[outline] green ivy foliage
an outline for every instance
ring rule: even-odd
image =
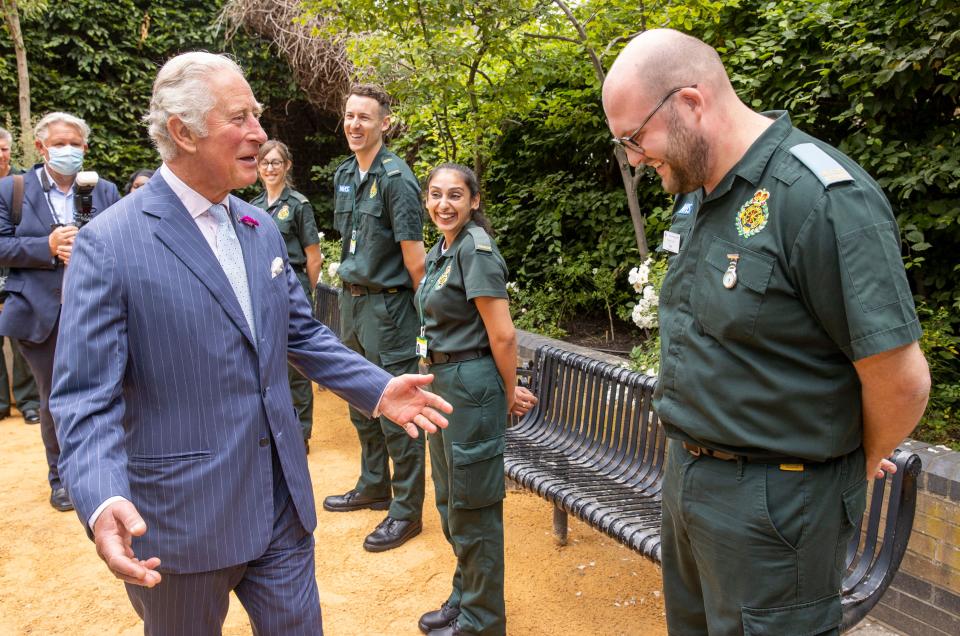
[[[264,124],[270,131],[270,122],[282,118],[290,102],[302,100],[284,62],[271,51],[267,42],[241,33],[227,45],[216,23],[223,0],[74,0],[49,3],[45,9],[20,18],[27,50],[34,119],[52,110],[66,110],[86,119],[92,130],[88,165],[122,188],[131,172],[143,167],[156,167],[160,161],[140,121],[148,107],[152,83],[160,66],[175,54],[196,49],[231,53],[246,71],[255,94],[266,106],[277,105],[275,114],[265,113]],[[5,24],[0,30],[0,112],[15,128],[18,121],[18,91],[15,56]]]

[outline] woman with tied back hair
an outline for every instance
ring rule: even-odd
[[[492,238],[488,221],[483,214],[477,178],[470,169],[458,164],[441,164],[430,173],[424,187],[426,209],[443,238],[426,254],[426,274],[415,296],[421,325],[416,348],[423,364],[434,375],[433,390],[455,406],[448,429],[429,435],[429,447],[436,500],[443,530],[458,559],[451,594],[439,609],[424,614],[418,623],[422,632],[435,636],[454,634],[503,635],[506,631],[504,595],[503,502],[505,495],[503,452],[507,414],[524,415],[537,401],[531,392],[516,385],[517,345],[506,291],[507,266]]]
[[[323,259],[319,244],[320,240],[312,207],[307,197],[292,188],[292,156],[286,144],[277,140],[269,140],[260,147],[258,155],[258,172],[265,191],[249,202],[255,206],[262,208],[273,218],[285,241],[290,263],[312,305],[313,293],[320,275]],[[308,453],[313,421],[313,396],[312,383],[292,365],[288,365],[288,376],[291,393],[301,427],[306,452]]]

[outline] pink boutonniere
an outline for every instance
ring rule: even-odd
[[[259,222],[254,218],[250,216],[244,216],[239,219],[242,223],[250,227],[255,228],[259,226]]]

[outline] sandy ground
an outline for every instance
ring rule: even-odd
[[[15,415],[0,422],[4,442],[0,478],[0,635],[142,635],[142,625],[128,602],[122,584],[107,573],[73,513],[58,513],[49,507],[40,431]],[[506,598],[509,633],[527,635],[665,635],[660,575],[657,566],[571,518],[569,545],[557,547],[551,533],[551,506],[527,492],[509,491],[505,504],[506,562]],[[381,520],[383,512],[328,513],[320,509],[316,536],[317,575],[327,635],[416,635],[419,614],[437,607],[447,596],[455,560],[442,535],[434,506],[428,467],[427,500],[424,513],[424,532],[397,550],[373,555],[362,550],[362,538]],[[358,446],[344,403],[327,392],[317,394],[316,423],[309,462],[317,499],[351,488],[357,476]],[[239,602],[233,597],[223,633],[230,635],[250,634],[249,622]]]

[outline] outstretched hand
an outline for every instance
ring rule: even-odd
[[[383,393],[379,406],[379,413],[403,427],[410,437],[418,437],[417,427],[431,433],[436,432],[438,428],[447,428],[448,422],[440,412],[451,414],[453,407],[439,396],[420,388],[431,383],[434,375],[405,374],[391,379]]]
[[[115,502],[104,509],[96,520],[93,530],[97,553],[115,576],[125,582],[151,588],[161,582],[161,575],[156,569],[160,564],[160,558],[154,557],[144,560],[137,559],[132,549],[132,537],[143,535],[147,529],[146,524],[131,502],[124,500]]]

